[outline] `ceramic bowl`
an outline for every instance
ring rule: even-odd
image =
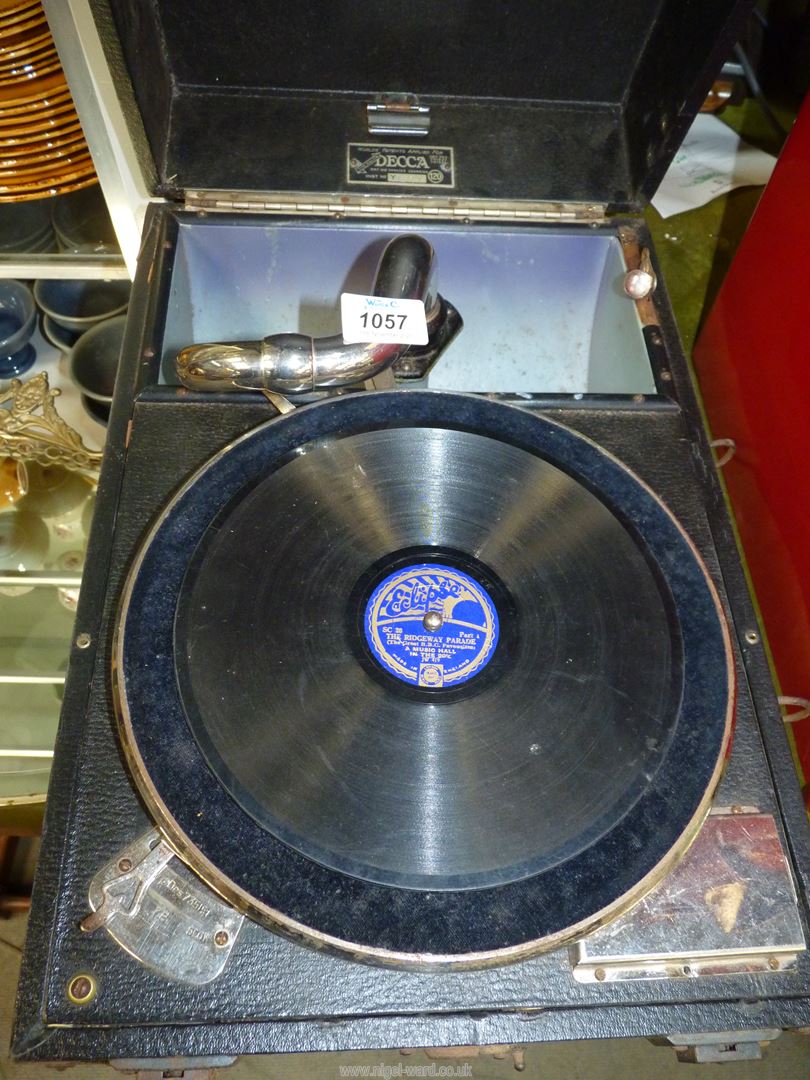
[[[126,323],[126,316],[121,315],[98,324],[82,335],[73,348],[70,358],[70,375],[84,396],[103,403],[108,403],[112,400],[119,360]]]
[[[68,330],[58,324],[49,316],[43,315],[41,322],[41,330],[44,337],[53,345],[68,356],[81,334],[75,331]]]
[[[62,328],[73,331],[83,332],[103,320],[118,315],[126,310],[131,286],[129,282],[120,280],[108,281],[41,279],[34,284],[34,296],[41,310]]]
[[[111,408],[111,403],[95,399],[85,394],[81,394],[81,401],[82,405],[89,417],[103,427],[108,427]]]
[[[36,354],[30,340],[36,324],[36,306],[30,289],[21,282],[10,280],[0,280],[0,379],[7,379],[19,376],[29,369],[35,360]]]

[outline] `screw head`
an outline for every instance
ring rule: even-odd
[[[220,930],[215,933],[214,938],[215,945],[219,947],[223,947],[229,943],[229,934],[224,930]]]
[[[89,647],[91,643],[91,636],[84,632],[76,636],[75,643],[76,647],[80,649],[85,649]]]
[[[423,627],[430,632],[435,632],[439,630],[443,624],[443,617],[440,611],[431,610],[425,613],[423,620]]]
[[[744,636],[747,643],[751,645],[757,644],[760,640],[758,632],[752,629],[746,631]]]
[[[779,961],[776,957],[770,957],[768,960],[768,965],[769,969],[774,970],[778,970],[780,966]]]
[[[596,980],[600,981],[604,981],[606,977],[606,973],[605,969],[600,967],[596,969],[594,973]]]
[[[78,974],[71,979],[67,988],[67,994],[68,998],[73,1004],[80,1005],[88,1004],[95,997],[97,989],[96,981],[92,975],[86,974]]]
[[[118,863],[118,868],[122,873],[126,873],[132,869],[132,861],[128,858],[122,858]]]
[[[640,300],[646,298],[654,289],[656,285],[656,279],[654,274],[649,271],[638,268],[626,273],[623,284],[624,290],[627,296],[634,300]]]

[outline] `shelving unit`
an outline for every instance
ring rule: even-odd
[[[75,597],[81,581],[90,515],[61,517],[45,508],[41,516],[51,534],[48,555],[42,564],[24,572],[0,556],[0,826],[14,822],[21,808],[35,809],[44,805],[74,619],[71,609],[59,601],[68,593]],[[31,281],[44,278],[77,279],[130,279],[134,271],[139,249],[142,223],[153,182],[141,163],[150,159],[133,141],[93,16],[90,0],[43,0],[43,6],[122,254],[0,253],[0,277]],[[106,430],[84,410],[78,390],[68,376],[66,357],[43,338],[38,327],[32,341],[37,351],[37,362],[24,379],[46,370],[51,387],[59,388],[58,412],[81,436],[90,450],[102,449]],[[71,565],[59,566],[60,557],[69,552]]]
[[[91,513],[86,504],[93,498],[89,483],[86,498],[77,498],[75,507],[44,506],[41,513],[49,534],[49,552],[42,567],[22,572],[0,559],[0,809],[19,803],[44,802],[50,768],[51,748],[56,733],[74,613],[60,601],[59,594],[76,594],[81,584],[83,559]],[[86,413],[78,390],[67,375],[66,358],[37,331],[32,340],[37,352],[36,371],[47,371],[50,385],[59,389],[58,408],[61,416],[78,432],[89,449],[102,449],[106,430]],[[69,565],[59,568],[65,554],[70,554]],[[30,590],[21,595],[14,593],[21,586]]]
[[[74,254],[57,252],[45,254],[0,254],[0,277],[25,279],[54,278],[108,279],[132,277],[137,259],[144,215],[153,187],[145,136],[139,141],[137,129],[133,132],[132,110],[125,111],[125,104],[119,98],[111,70],[111,59],[106,52],[93,17],[91,0],[43,0],[43,7],[93,162],[121,251],[121,255]]]

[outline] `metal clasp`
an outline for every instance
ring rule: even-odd
[[[425,137],[430,131],[430,107],[419,104],[414,94],[384,95],[366,106],[368,131],[372,135],[389,135],[415,137]]]
[[[104,883],[101,889],[103,899],[96,909],[81,920],[80,927],[84,932],[91,933],[105,925],[116,915],[124,915],[131,918],[138,914],[147,891],[160,872],[174,856],[174,852],[162,837],[158,840],[138,862],[125,855],[119,859],[117,867],[119,873]]]

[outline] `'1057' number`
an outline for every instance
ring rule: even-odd
[[[366,329],[370,326],[374,329],[402,330],[407,318],[406,314],[383,313],[377,312],[370,314],[364,311],[360,317],[363,328]]]

